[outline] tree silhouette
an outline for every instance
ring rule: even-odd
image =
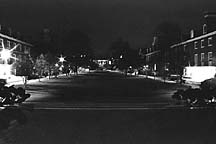
[[[66,32],[65,32],[61,39],[60,45],[62,49],[64,54],[68,56],[72,56],[88,55],[92,55],[91,45],[91,41],[88,35],[85,33],[78,30],[71,30]]]

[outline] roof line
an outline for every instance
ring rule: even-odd
[[[29,43],[25,42],[22,41],[9,36],[5,35],[1,33],[0,32],[0,37],[1,37],[14,41],[27,45],[33,47],[33,45]]]
[[[203,35],[202,35],[198,37],[191,39],[185,41],[177,44],[175,44],[171,46],[170,47],[170,48],[174,48],[174,47],[178,46],[191,42],[204,38],[211,36],[216,34],[216,31],[214,31],[207,34]]]
[[[146,56],[154,54],[160,52],[160,50],[155,51],[150,53],[145,54]]]

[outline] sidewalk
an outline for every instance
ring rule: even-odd
[[[6,86],[17,85],[24,85],[23,78],[22,80],[12,81],[7,83]],[[39,79],[30,79],[32,80],[28,80],[27,83],[27,84],[31,84],[37,82],[39,82]],[[40,81],[44,81],[49,80],[49,76],[42,78],[40,78]],[[54,76],[50,76],[50,79],[56,77]],[[59,76],[63,76],[66,74],[60,74],[62,75],[58,75],[59,78]]]
[[[137,75],[132,75],[134,76],[144,78],[146,78],[162,82],[172,84],[178,84],[178,82],[170,80],[165,79],[165,80],[161,77],[159,77],[155,76],[157,77],[152,76],[148,76],[139,74]],[[188,86],[192,86],[192,88],[199,88],[200,83],[192,82],[188,82],[183,84],[182,85],[190,87]],[[119,73],[123,74],[123,72],[119,70],[109,70],[107,71]]]
[[[155,80],[160,81],[165,83],[176,84],[181,84],[179,82],[165,79],[165,80],[161,77],[148,76],[144,75],[137,75],[138,77],[142,77]],[[193,88],[199,88],[200,83],[192,82],[188,82],[186,83],[182,83],[182,85],[190,87],[188,86],[191,86]]]

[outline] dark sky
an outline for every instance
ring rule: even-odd
[[[173,21],[178,23],[185,31],[188,28],[195,27],[199,25],[202,14],[205,11],[216,11],[216,0],[0,0],[0,23],[9,27],[12,27],[15,31],[19,31],[23,34],[32,35],[34,38],[43,28],[47,27],[53,30],[77,28],[89,34],[93,42],[93,46],[98,54],[102,54],[105,53],[111,42],[117,38],[122,37],[126,40],[128,40],[133,48],[143,47],[145,43],[151,40],[153,31],[158,24],[164,21]]]

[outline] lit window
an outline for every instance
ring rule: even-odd
[[[198,54],[194,54],[194,65],[197,66],[198,64]]]
[[[194,49],[198,49],[198,42],[196,40],[194,43]]]
[[[203,34],[206,34],[207,32],[207,25],[205,23],[203,26]]]
[[[205,47],[204,43],[204,39],[202,39],[201,42],[201,48],[204,48]]]
[[[201,53],[201,66],[204,66],[204,53]]]
[[[212,37],[209,37],[208,40],[208,46],[212,46]]]
[[[208,65],[211,66],[212,66],[212,52],[208,52]]]

